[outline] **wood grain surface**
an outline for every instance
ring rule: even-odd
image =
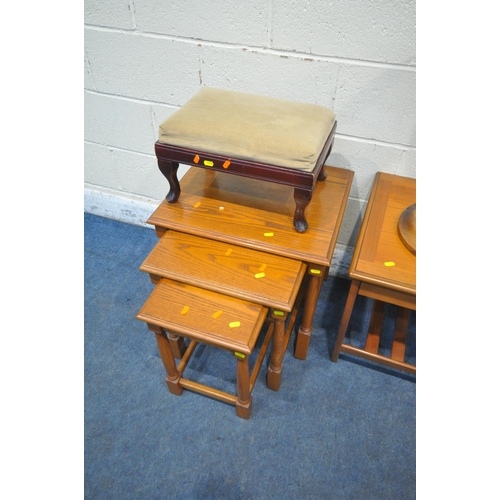
[[[137,315],[137,319],[141,320],[198,341],[221,348],[246,354],[251,354],[267,313],[267,309],[263,306],[170,280],[162,278],[157,285]]]
[[[376,176],[356,245],[349,272],[351,278],[410,294],[416,296],[416,256],[406,248],[398,233],[398,222],[402,213],[406,210],[409,205],[416,203],[416,180],[409,178],[379,172]]]
[[[178,281],[271,307],[291,311],[307,266],[299,261],[255,250],[174,231],[167,231],[159,241],[140,267],[141,270],[152,274],[153,283],[157,281],[155,277],[165,277]]]
[[[298,233],[290,223],[296,207],[292,188],[284,185],[220,173],[204,169],[191,168],[181,180],[182,193],[177,202],[172,204],[164,200],[147,221],[156,227],[159,235],[166,229],[172,229],[203,237],[260,250],[279,255],[320,265],[329,266],[340,229],[354,173],[348,170],[326,166],[327,179],[317,183],[311,201],[305,212],[310,228],[304,233]]]

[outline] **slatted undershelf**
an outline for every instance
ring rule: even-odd
[[[343,343],[341,347],[341,352],[357,356],[367,360],[377,362],[386,366],[398,369],[411,374],[416,374],[416,366],[405,362],[405,354],[410,310],[402,307],[397,307],[397,313],[391,352],[390,357],[379,354],[379,349],[386,303],[382,301],[374,300],[373,307],[369,327],[364,348],[359,348],[349,344]]]
[[[410,311],[416,309],[416,297],[389,290],[383,290],[368,283],[353,282],[358,285],[357,294],[372,299],[373,303],[369,326],[364,347],[360,348],[343,342],[339,351],[349,354],[415,375],[416,371],[416,365],[405,362],[406,348]],[[389,303],[397,307],[392,346],[390,356],[379,354],[379,350],[384,319],[385,310]]]

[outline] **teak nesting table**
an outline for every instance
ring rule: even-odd
[[[331,359],[336,362],[341,351],[389,366],[416,375],[416,366],[405,362],[406,336],[410,310],[416,310],[416,255],[409,250],[398,233],[398,223],[402,214],[410,207],[416,203],[416,180],[409,178],[379,172],[376,176],[361,227],[348,275],[352,280],[348,297]],[[361,349],[343,342],[357,295],[374,299],[372,314],[365,346]],[[381,356],[378,352],[385,302],[398,306],[392,349],[390,357]]]
[[[149,273],[152,281],[157,287],[138,315],[156,333],[163,361],[168,374],[167,381],[170,391],[178,395],[183,387],[235,404],[239,416],[249,418],[251,407],[251,393],[272,334],[273,340],[271,359],[267,379],[268,387],[277,391],[280,385],[282,364],[281,345],[284,339],[285,321],[297,298],[306,268],[302,262],[175,231],[167,231],[140,267],[141,270]],[[231,352],[237,360],[237,397],[194,382],[183,377],[183,371],[198,341]],[[271,312],[269,319],[271,324],[251,377],[248,362],[269,308]],[[183,337],[187,337],[192,340],[186,350]],[[181,359],[178,368],[173,360],[174,356]],[[168,335],[162,329],[168,330]]]
[[[182,194],[174,205],[164,200],[146,222],[155,227],[159,241],[140,268],[148,273],[156,288],[138,315],[155,333],[167,374],[167,383],[171,392],[179,395],[184,387],[235,405],[238,416],[249,419],[251,408],[251,393],[267,347],[272,338],[271,356],[267,376],[267,386],[278,391],[281,382],[283,359],[300,307],[304,305],[301,324],[297,333],[295,356],[300,359],[306,359],[317,301],[323,280],[327,277],[354,174],[348,170],[325,166],[325,181],[316,184],[313,197],[307,209],[309,227],[306,233],[298,233],[290,222],[296,209],[294,194],[287,186],[255,179],[235,176],[207,169],[190,168],[181,180]],[[183,379],[182,373],[198,340],[233,353],[237,361],[237,397]],[[253,372],[249,374],[248,357],[255,344],[256,337],[267,320],[269,324],[264,342]],[[245,313],[247,320],[236,329],[229,326],[240,323],[236,316]],[[162,310],[172,308],[177,312],[173,315]],[[189,346],[185,348],[184,337],[190,338]],[[190,324],[196,314],[202,319]],[[182,359],[177,366],[174,358]]]
[[[299,235],[290,224],[290,217],[295,213],[295,202],[292,191],[285,186],[253,179],[226,175],[215,171],[191,168],[181,180],[182,195],[174,205],[164,200],[146,222],[156,227],[157,236],[161,237],[168,230],[174,230],[214,240],[249,248],[304,262],[307,266],[307,281],[303,319],[297,335],[295,357],[306,360],[314,313],[322,281],[326,279],[341,225],[354,173],[348,170],[326,166],[325,171],[327,178],[316,186],[308,211],[309,230]]]

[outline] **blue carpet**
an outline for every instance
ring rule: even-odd
[[[324,283],[319,300],[307,359],[302,361],[293,357],[294,331],[285,356],[282,385],[279,393],[267,390],[263,365],[253,392],[253,408],[250,420],[237,418],[234,407],[188,391],[179,396],[170,394],[165,383],[165,374],[153,334],[135,316],[153,288],[148,276],[137,269],[158,240],[154,231],[91,215],[85,216],[85,498],[126,500],[185,499],[394,499],[416,499],[416,381],[414,377],[342,354],[336,364],[330,358],[349,285],[348,280],[331,277]],[[235,380],[234,358],[213,348],[198,349],[190,364],[188,376],[209,383],[232,386]],[[360,298],[356,304],[348,340],[355,345],[368,322],[371,304],[369,299]],[[415,317],[412,313],[408,350],[409,361],[415,361]]]

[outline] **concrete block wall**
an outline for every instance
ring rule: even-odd
[[[335,110],[338,122],[336,140],[327,164],[353,170],[355,174],[349,200],[332,267],[334,273],[346,272],[376,171],[382,171],[416,178],[416,96],[415,0],[247,0],[243,2],[218,0],[85,0],[85,211],[141,225],[167,193],[167,184],[157,167],[154,150],[159,125],[204,86],[236,90],[322,105]]]

